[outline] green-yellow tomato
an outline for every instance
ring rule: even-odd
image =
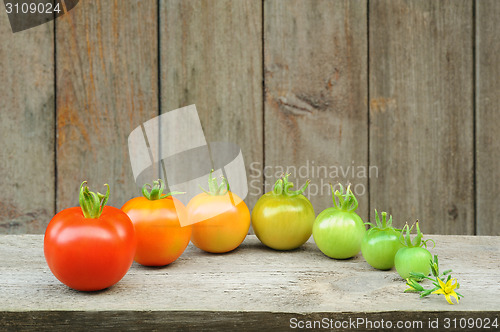
[[[257,202],[252,212],[251,220],[254,231],[256,235],[262,243],[271,248],[278,250],[289,250],[294,249],[302,245],[310,238],[312,231],[312,227],[315,217],[314,208],[310,202],[302,193],[308,185],[297,191],[291,191],[287,190],[294,185],[287,180],[288,174],[277,181],[273,190],[263,195]]]

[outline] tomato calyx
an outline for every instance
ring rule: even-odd
[[[376,223],[375,224],[370,222],[365,223],[365,225],[369,225],[372,229],[385,230],[389,229],[393,229],[401,233],[401,229],[395,229],[392,225],[392,215],[389,216],[389,220],[387,220],[387,212],[381,212],[382,217],[382,221],[380,220],[379,215],[377,210],[375,208],[375,219]]]
[[[353,193],[350,189],[350,185],[349,184],[344,194],[344,187],[339,182],[340,190],[335,190],[331,183],[330,186],[332,191],[332,195],[334,208],[347,212],[355,212],[358,207],[358,201]]]
[[[217,178],[214,178],[213,175],[214,169],[212,169],[209,174],[208,185],[209,185],[209,189],[208,191],[199,185],[199,188],[204,192],[209,195],[214,196],[223,196],[228,193],[230,188],[227,180],[222,174],[221,177],[221,182],[219,185]]]
[[[276,181],[272,191],[274,195],[283,195],[289,197],[294,197],[304,193],[310,183],[310,180],[307,180],[305,184],[299,190],[293,191],[288,190],[294,186],[294,184],[293,183],[288,181],[288,176],[289,178],[290,173],[285,173],[287,174],[284,174]]]
[[[409,248],[422,247],[423,245],[426,249],[427,247],[427,242],[430,241],[435,245],[435,243],[433,239],[422,240],[423,235],[419,228],[418,219],[415,224],[410,227],[407,223],[406,223],[401,232],[400,238],[400,242],[405,246]],[[416,226],[417,234],[413,240],[412,242],[411,238],[411,235],[410,235],[414,227],[415,226]]]
[[[159,180],[153,181],[153,185],[146,183],[142,188],[142,192],[143,196],[149,200],[157,200],[166,198],[175,194],[182,194],[186,193],[184,192],[173,191],[166,194],[163,194],[164,188],[165,190],[165,185],[162,179],[157,179]]]
[[[96,193],[89,190],[88,186],[84,185],[88,182],[87,181],[83,181],[80,187],[79,201],[83,214],[85,218],[95,219],[100,217],[102,213],[103,209],[109,198],[110,193],[110,189],[108,184],[103,185],[107,187],[107,191],[105,195],[98,192]]]

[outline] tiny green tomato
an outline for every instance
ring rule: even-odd
[[[403,233],[406,229],[406,236],[404,239],[404,246],[396,254],[394,261],[397,272],[404,280],[410,277],[412,272],[415,273],[420,273],[427,277],[431,272],[431,267],[432,255],[427,249],[421,246],[426,246],[426,241],[422,241],[422,235],[417,220],[416,224],[417,234],[415,238],[411,242],[410,234],[413,226],[410,228],[407,224],[403,229]]]

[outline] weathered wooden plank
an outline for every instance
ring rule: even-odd
[[[2,143],[0,149],[0,233],[42,233],[54,212],[54,75],[54,64],[53,21],[19,33],[12,33],[7,15],[3,11],[0,16],[0,59],[0,89],[2,93],[0,100],[0,139]]]
[[[397,226],[420,219],[424,232],[447,234],[474,234],[473,177],[473,150],[472,1],[372,1],[369,8],[370,54],[369,64],[370,98],[370,164],[379,167],[379,178],[370,180],[370,191],[371,207],[391,212]]]
[[[223,255],[207,254],[190,244],[184,253],[174,264],[161,268],[147,268],[134,263],[125,277],[113,287],[99,292],[89,293],[74,291],[59,282],[51,273],[43,257],[43,235],[0,235],[0,312],[16,312],[20,313],[43,311],[98,312],[104,319],[119,311],[136,312],[127,319],[132,325],[139,313],[160,311],[172,319],[189,321],[184,312],[198,312],[205,321],[224,320],[224,315],[253,312],[268,313],[310,314],[317,313],[347,313],[360,314],[381,312],[392,313],[396,317],[422,312],[457,313],[500,311],[500,276],[498,264],[500,257],[500,237],[449,236],[431,235],[437,245],[431,252],[439,255],[441,269],[453,268],[453,277],[460,281],[460,291],[464,296],[458,305],[449,305],[443,297],[434,295],[420,300],[417,294],[404,293],[405,283],[394,269],[387,271],[374,270],[360,255],[348,260],[333,260],[322,254],[312,240],[295,251],[287,252],[271,250],[261,244],[255,236],[250,235],[237,250]],[[209,312],[219,312],[216,316]]]
[[[265,159],[267,192],[271,188],[280,172],[289,165],[292,179],[296,186],[303,185],[308,177],[311,181],[308,195],[317,213],[332,205],[329,182],[353,182],[359,201],[359,215],[367,221],[368,211],[367,177],[358,172],[367,167],[367,87],[367,17],[365,1],[348,2],[342,1],[264,1],[265,102]]]
[[[500,150],[500,136],[497,131],[500,126],[500,120],[498,116],[498,106],[500,102],[500,45],[500,27],[500,1],[476,1],[476,8],[476,129],[476,162],[477,214],[476,233],[483,235],[500,235],[500,224],[497,218],[500,213],[500,206],[497,201],[500,194],[500,174],[499,170]]]
[[[263,146],[262,102],[262,7],[260,1],[240,1],[220,0],[214,1],[176,0],[160,2],[161,86],[161,109],[163,113],[192,104],[196,104],[207,142],[226,141],[234,143],[241,147],[247,171],[247,178],[249,182],[249,194],[245,200],[251,210],[261,193],[262,183]],[[178,138],[184,140],[183,128],[178,128]]]
[[[47,311],[25,312],[0,312],[0,324],[11,329],[20,330],[52,331],[56,329],[71,329],[71,331],[105,331],[114,330],[118,331],[133,330],[165,330],[224,331],[289,331],[293,329],[312,329],[316,330],[325,329],[336,331],[363,330],[373,331],[380,330],[379,326],[384,326],[386,330],[424,331],[445,330],[451,326],[469,326],[488,325],[490,330],[495,328],[492,323],[498,316],[498,312],[491,311],[485,312],[472,311],[468,312],[430,312],[426,311],[408,312],[372,312],[357,314],[338,312],[326,312],[305,314],[301,313],[266,312],[234,312],[194,311],[173,312],[165,311],[119,311],[96,312],[90,311]],[[456,328],[461,331],[474,331],[480,328]]]
[[[158,115],[157,6],[156,1],[81,1],[79,5],[68,14],[57,20],[56,26],[57,54],[57,206],[58,210],[78,204],[77,195],[78,187],[83,180],[88,180],[93,189],[102,191],[104,182],[111,185],[110,204],[120,207],[129,198],[138,193],[132,173],[128,154],[127,139],[130,132],[145,121]]]

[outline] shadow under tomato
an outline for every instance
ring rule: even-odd
[[[228,256],[230,255],[238,252],[245,249],[244,246],[240,245],[240,246],[230,251],[219,253],[214,253],[205,251],[196,247],[195,248],[193,251],[193,253],[197,256],[201,255],[206,257],[223,256]]]
[[[324,257],[329,259],[331,260],[345,262],[355,261],[359,259],[357,256],[346,258],[334,258],[324,255],[323,255]]]
[[[149,266],[140,264],[134,261],[132,268],[140,270],[160,270],[167,269],[178,264],[177,263],[178,260],[175,261],[166,265],[158,266]]]
[[[291,253],[302,252],[311,251],[304,245],[300,246],[297,248],[286,250],[275,249],[267,246],[261,243],[254,243],[256,244],[251,244],[244,247],[242,248],[245,249],[245,247],[250,248],[254,251],[256,250],[262,252],[287,253]]]
[[[78,290],[71,288],[68,287],[68,291],[72,293],[73,294],[80,294],[88,296],[92,296],[99,295],[106,293],[112,290],[115,286],[116,285],[113,285],[104,289],[99,290],[89,291]]]

